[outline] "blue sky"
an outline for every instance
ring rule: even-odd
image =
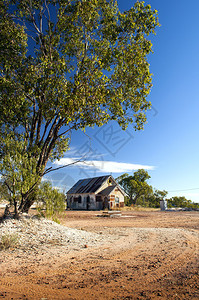
[[[66,153],[64,159],[54,165],[55,167],[73,160],[86,154],[87,164],[77,164],[49,174],[45,178],[51,180],[54,185],[66,190],[78,180],[82,178],[111,174],[115,177],[127,172],[131,174],[138,168],[145,168],[151,176],[149,183],[157,189],[170,191],[168,196],[183,195],[192,201],[199,202],[199,140],[198,136],[199,124],[199,104],[198,97],[199,75],[199,33],[198,22],[199,0],[184,1],[170,0],[165,1],[157,0],[148,0],[144,3],[151,4],[152,8],[158,10],[161,27],[156,30],[157,34],[152,39],[154,53],[148,58],[153,76],[153,87],[148,99],[152,102],[152,109],[148,113],[148,122],[145,126],[144,131],[134,132],[131,125],[126,131],[122,131],[115,123],[110,123],[100,128],[88,129],[85,134],[81,131],[73,133],[71,143],[71,150]],[[120,10],[128,10],[136,1],[124,0],[117,0]]]

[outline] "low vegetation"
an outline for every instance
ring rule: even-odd
[[[36,208],[38,212],[38,217],[47,217],[58,223],[59,223],[58,215],[65,210],[66,206],[66,198],[65,194],[58,189],[53,187],[51,183],[49,181],[45,181],[40,184],[35,193],[35,202]],[[7,203],[8,203],[3,216],[1,218],[2,222],[5,217],[6,217],[10,215],[19,218],[19,217],[20,216],[15,214],[17,213],[13,212],[13,199],[8,190],[6,190],[6,186],[1,183],[0,184],[0,202],[2,198]]]
[[[18,245],[19,241],[19,238],[17,234],[13,233],[7,233],[1,236],[0,245],[0,250],[5,250],[10,248],[14,248]]]
[[[47,217],[52,217],[55,213],[64,211],[66,207],[66,197],[64,193],[60,191],[56,188],[53,188],[51,183],[49,181],[45,181],[41,183],[36,196],[37,209],[41,212],[44,210]]]
[[[168,208],[177,207],[186,208],[195,209],[199,209],[199,203],[195,203],[190,200],[188,200],[183,196],[175,196],[169,199],[167,199],[168,207]]]

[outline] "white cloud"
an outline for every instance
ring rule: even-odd
[[[87,161],[82,161],[75,164],[77,166],[86,168],[95,169],[101,172],[108,173],[122,173],[137,170],[139,169],[152,170],[156,167],[152,166],[138,164],[135,164],[119,162],[112,161],[96,160],[85,160]],[[63,158],[54,162],[55,165],[61,166],[75,163],[76,160],[73,158]]]

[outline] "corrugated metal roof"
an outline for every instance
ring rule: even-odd
[[[71,194],[76,194],[89,193],[93,193],[97,191],[101,186],[111,175],[105,175],[107,176],[102,176],[98,177],[83,179],[80,180],[66,193]]]
[[[104,189],[105,190],[100,191],[97,195],[107,196],[115,189],[116,185],[112,185],[114,186],[109,186]]]

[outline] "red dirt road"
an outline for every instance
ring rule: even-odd
[[[21,258],[15,249],[6,251],[6,261],[0,261],[0,299],[131,299],[199,299],[199,212],[123,212],[121,218],[100,218],[96,216],[98,212],[77,212],[67,211],[61,222],[66,226],[97,233],[104,235],[114,235],[116,239],[97,248],[90,247],[84,248],[80,251],[70,251],[60,256],[54,245],[49,251],[51,255],[40,252],[38,248],[38,255],[27,253],[27,259]]]

